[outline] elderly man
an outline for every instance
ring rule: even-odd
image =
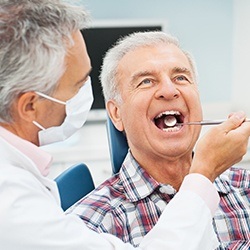
[[[224,146],[226,153],[225,158],[219,158],[213,154],[214,147],[221,151],[221,145],[215,145],[220,137],[214,136],[205,151],[199,151],[200,141],[193,156],[193,150],[200,133],[201,126],[184,124],[189,122],[202,120],[202,114],[196,80],[196,73],[194,61],[188,52],[182,50],[175,38],[162,32],[147,32],[145,33],[134,33],[120,40],[105,56],[101,75],[101,79],[108,113],[117,129],[125,133],[130,148],[119,173],[106,181],[69,211],[78,214],[87,224],[92,229],[98,232],[106,232],[114,234],[126,242],[131,242],[135,247],[139,245],[142,239],[155,225],[163,211],[177,194],[184,179],[190,171],[190,167],[201,155],[205,165],[209,166],[213,162],[223,166],[225,161],[235,153],[235,148]],[[250,249],[249,202],[249,174],[242,170],[236,170],[223,175],[216,181],[216,187],[221,197],[220,206],[215,215],[214,226],[217,235],[223,249],[244,249]],[[222,130],[227,136],[234,134],[237,130],[229,130],[223,124],[213,129]],[[206,176],[213,182],[218,172],[208,171]],[[247,123],[241,125],[248,129]],[[185,205],[178,209],[187,209]]]

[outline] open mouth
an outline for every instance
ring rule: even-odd
[[[184,119],[183,115],[178,111],[170,110],[172,111],[166,111],[161,113],[154,118],[155,125],[160,129],[164,131],[170,132],[174,132],[180,130],[181,126],[180,123],[183,123]]]

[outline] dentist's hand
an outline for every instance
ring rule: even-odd
[[[248,141],[250,134],[250,122],[243,122],[247,118],[243,112],[238,112],[230,115],[228,120],[217,126],[211,129],[198,141],[190,170],[190,173],[197,173],[201,174],[205,176],[213,182],[218,175],[219,175],[236,163],[240,161],[247,151]]]

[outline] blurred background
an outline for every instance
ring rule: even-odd
[[[124,1],[110,0],[79,0],[80,4],[84,5],[91,14],[92,20],[90,30],[104,29],[104,34],[108,37],[106,29],[114,27],[121,31],[123,27],[146,26],[160,26],[163,31],[169,32],[179,39],[182,47],[192,53],[196,61],[199,74],[199,88],[204,114],[204,119],[224,119],[231,111],[244,110],[250,118],[250,99],[248,95],[250,91],[250,79],[249,75],[250,69],[250,0],[177,0],[128,0]],[[103,105],[95,104],[90,113],[88,121],[80,131],[65,142],[57,143],[43,148],[54,156],[54,162],[49,177],[53,178],[66,168],[76,163],[85,162],[90,167],[96,186],[111,175],[111,169],[106,131],[106,114]],[[98,61],[93,54],[100,48],[105,38],[100,37],[92,38],[86,42],[94,66]],[[248,152],[240,165],[244,167],[250,168],[250,153]],[[97,101],[102,98],[100,91],[96,90],[95,97]],[[99,82],[93,81],[93,87],[99,86]],[[90,34],[86,33],[86,40]],[[202,133],[208,128],[204,127]]]

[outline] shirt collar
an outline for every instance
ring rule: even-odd
[[[155,180],[142,168],[141,168],[132,155],[130,151],[129,151],[123,163],[119,173],[120,179],[124,188],[126,197],[132,202],[134,202],[142,199],[148,196],[156,189],[161,185]]]
[[[32,143],[28,141],[23,139],[7,130],[0,126],[0,136],[9,143],[16,148],[34,162],[38,169],[41,173],[44,176],[48,175],[49,171],[49,168],[52,161],[52,157],[46,152]]]
[[[138,201],[148,196],[154,192],[158,188],[165,185],[159,183],[150,176],[144,169],[140,167],[136,160],[134,158],[130,151],[129,151],[123,163],[119,173],[120,179],[124,188],[126,197],[132,202]],[[232,190],[230,183],[229,176],[229,170],[225,171],[225,172],[215,179],[214,185],[218,192],[222,194],[229,194]]]
[[[139,165],[134,158],[129,149],[129,151],[123,163],[119,173],[120,179],[125,190],[125,194],[128,199],[132,202],[138,201],[148,196],[152,193],[158,188],[165,185],[159,183],[155,180],[142,168]],[[231,192],[232,188],[230,184],[229,175],[229,170],[228,170],[215,179],[214,184],[218,192],[222,194],[227,194]]]

